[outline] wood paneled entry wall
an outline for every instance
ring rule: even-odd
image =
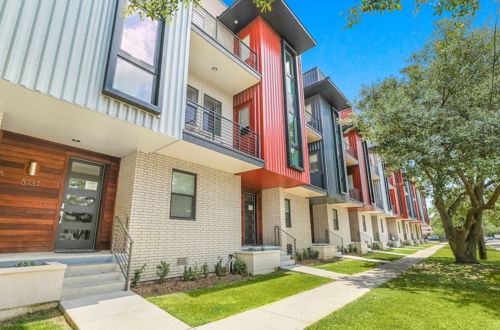
[[[23,252],[41,252],[54,250],[67,171],[71,159],[80,159],[103,164],[104,172],[95,242],[95,249],[109,249],[111,242],[116,192],[120,158],[105,155],[6,131],[0,131],[0,253]],[[37,163],[32,166],[30,174],[31,163]]]

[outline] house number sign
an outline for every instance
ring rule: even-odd
[[[20,184],[25,186],[36,187],[40,185],[40,181],[38,180],[34,180],[30,179],[22,178]]]

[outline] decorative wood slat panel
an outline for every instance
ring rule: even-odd
[[[5,131],[0,131],[0,253],[25,252],[35,252],[52,251],[57,230],[58,220],[68,158],[73,157],[95,161],[105,164],[105,174],[96,242],[96,249],[109,249],[111,239],[119,164],[119,159],[113,157]],[[36,161],[40,165],[37,175],[33,177],[27,175],[28,166],[31,161]],[[23,179],[37,181],[35,186],[23,185]]]

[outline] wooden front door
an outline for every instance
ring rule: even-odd
[[[57,250],[89,250],[94,248],[95,244],[96,231],[99,218],[100,203],[103,184],[104,164],[70,157],[68,166],[58,223],[58,230],[55,246]]]

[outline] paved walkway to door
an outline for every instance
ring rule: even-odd
[[[283,269],[288,270],[296,272],[308,274],[326,278],[335,279],[335,280],[347,277],[348,275],[343,274],[325,270],[307,266],[294,264],[294,265],[283,266],[279,268]]]
[[[395,261],[382,265],[375,269],[341,279],[325,285],[281,300],[276,302],[198,327],[197,329],[239,330],[252,329],[279,330],[284,329],[302,329],[318,321],[331,313],[365,294],[374,288],[396,277],[416,263],[430,256],[445,245],[436,245]]]
[[[122,291],[118,292],[77,299],[62,301],[61,307],[68,321],[74,328],[82,330],[107,330],[136,329],[161,329],[178,330],[191,329],[191,327],[161,309],[138,295],[130,291]]]

